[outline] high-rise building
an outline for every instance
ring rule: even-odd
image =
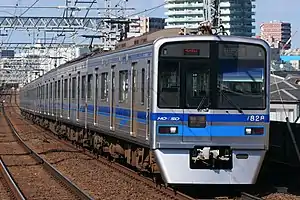
[[[220,12],[221,22],[224,26],[228,34],[232,35],[247,36],[249,37],[254,36],[253,30],[256,28],[253,24],[255,21],[254,17],[255,13],[253,10],[255,7],[255,0],[220,0]],[[165,14],[168,18],[166,20],[167,24],[165,28],[199,28],[199,23],[205,21],[205,10],[207,10],[207,6],[212,0],[166,0],[168,4],[164,5],[167,10]]]
[[[145,33],[151,32],[159,30],[164,29],[165,24],[165,20],[164,18],[148,17],[143,17],[135,16],[137,17],[132,17],[129,19],[133,22],[129,24],[129,28],[128,37],[136,37],[141,35]]]
[[[291,47],[291,41],[287,44],[286,44],[289,40],[291,37],[291,24],[289,23],[277,21],[270,21],[272,22],[262,23],[260,26],[261,35],[261,39],[263,39],[268,42],[271,47],[277,48],[281,48],[285,45],[284,49],[290,49]]]

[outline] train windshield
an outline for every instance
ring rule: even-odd
[[[192,108],[227,109],[236,109],[240,110],[249,109],[265,109],[266,105],[265,77],[266,67],[266,53],[263,47],[257,45],[222,42],[221,43],[203,42],[198,42],[196,46],[195,43],[189,43],[169,44],[160,49],[160,55],[158,73],[158,107],[163,108]]]
[[[220,43],[219,47],[219,51],[217,82],[217,94],[216,108],[223,109],[229,109],[237,106],[243,109],[264,109],[266,105],[265,77],[266,65],[266,55],[264,50],[261,46],[253,45]],[[226,98],[226,97],[236,104],[235,106],[231,104]]]

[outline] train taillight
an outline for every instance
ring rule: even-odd
[[[245,128],[245,135],[263,135],[264,133],[264,128],[262,127],[247,127],[249,128]]]
[[[160,134],[177,134],[178,132],[178,127],[176,126],[159,126],[158,131]]]

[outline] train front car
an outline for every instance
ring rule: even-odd
[[[229,36],[182,36],[182,37],[159,39],[154,46],[153,93],[152,128],[154,133],[152,139],[152,145],[164,182],[171,184],[251,184],[255,183],[268,147],[269,137],[269,75],[270,71],[269,46],[262,40]]]

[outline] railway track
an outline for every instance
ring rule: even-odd
[[[0,140],[1,144],[0,150],[1,160],[1,168],[2,176],[14,197],[17,199],[82,199],[88,200],[92,199],[58,171],[49,163],[46,161],[33,150],[22,140],[14,126],[3,110],[0,117],[1,136]]]
[[[14,119],[12,123],[16,124],[21,136],[31,148],[35,149],[42,157],[58,169],[62,173],[68,177],[73,182],[96,199],[151,199],[159,199],[163,200],[167,199],[188,200],[195,199],[180,193],[175,193],[171,188],[158,187],[149,179],[139,175],[134,171],[127,168],[117,163],[112,162],[102,157],[98,158],[87,150],[81,148],[77,148],[72,144],[70,142],[59,139],[51,132],[41,127],[26,120],[17,112],[15,107],[7,107],[7,112],[10,117]]]
[[[24,195],[23,194],[15,183],[9,172],[6,167],[1,158],[0,159],[0,173],[1,171],[0,178],[0,196],[2,200],[8,200],[13,199],[22,200],[24,199]]]
[[[243,192],[241,194],[241,200],[263,200],[263,198],[257,197],[253,195]]]

